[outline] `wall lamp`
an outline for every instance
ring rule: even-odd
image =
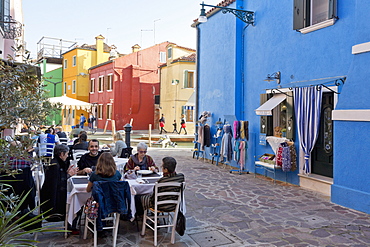
[[[268,74],[265,80],[263,81],[267,81],[269,82],[275,80],[276,80],[277,84],[280,84],[281,80],[280,82],[281,76],[281,72],[279,71],[277,72],[275,72],[271,74]]]
[[[250,11],[243,10],[225,7],[211,5],[205,4],[202,1],[202,7],[200,15],[198,19],[198,22],[202,23],[207,22],[207,19],[205,10],[204,6],[222,9],[222,13],[224,14],[227,13],[231,13],[244,22],[248,24],[250,24],[254,25],[254,12]]]

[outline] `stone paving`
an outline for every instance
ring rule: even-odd
[[[272,181],[261,176],[254,178],[253,174],[246,174],[230,173],[228,169],[213,165],[206,161],[192,159],[191,149],[160,149],[150,148],[148,154],[152,156],[157,164],[161,164],[161,158],[165,156],[174,156],[178,162],[178,172],[184,173],[186,178],[186,187],[185,194],[187,209],[187,227],[186,234],[181,237],[176,234],[176,241],[174,245],[170,244],[170,234],[160,230],[158,238],[159,246],[195,246],[207,247],[218,246],[318,246],[370,246],[370,215],[343,207],[330,202],[328,198],[316,192],[305,190],[297,186],[281,183],[274,185]],[[117,246],[153,246],[153,233],[147,228],[146,237],[141,237],[134,222],[121,221]],[[81,236],[70,236],[65,240],[62,233],[43,233],[38,236],[39,246],[92,246],[92,237],[89,233],[87,240],[83,240]],[[113,240],[109,237],[104,239],[99,239],[99,246],[111,246]],[[56,223],[61,227],[63,223]]]

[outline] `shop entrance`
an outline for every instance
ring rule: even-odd
[[[322,107],[320,121],[320,126],[318,138],[314,148],[312,152],[311,159],[311,163],[312,173],[329,177],[333,178],[333,130],[332,111],[334,107],[334,93],[323,93],[322,100]]]

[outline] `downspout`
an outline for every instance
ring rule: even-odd
[[[199,115],[199,85],[200,71],[199,67],[200,67],[199,61],[200,57],[200,38],[201,32],[199,27],[197,24],[196,28],[197,28],[196,47],[196,86],[196,90],[195,111],[195,123],[196,123]],[[197,127],[196,128],[195,130],[197,134]],[[198,125],[197,124],[194,125],[196,126]]]
[[[248,24],[243,27],[243,22],[236,17],[236,37],[235,60],[235,115],[237,119],[241,120],[245,118],[244,105],[245,96],[244,69],[244,46],[245,42],[244,38],[244,33],[245,29],[250,25]],[[243,9],[242,2],[243,4],[243,0],[237,1],[236,6],[241,5],[240,9]]]

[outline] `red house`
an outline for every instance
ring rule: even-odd
[[[134,45],[132,53],[94,66],[89,69],[90,83],[90,94],[89,101],[97,106],[93,112],[97,120],[97,127],[101,129],[112,129],[113,121],[117,130],[123,129],[124,124],[132,122],[133,129],[148,129],[150,123],[153,129],[159,118],[159,105],[160,83],[159,66],[166,58],[166,47],[170,42],[164,42],[139,51],[140,46]]]

